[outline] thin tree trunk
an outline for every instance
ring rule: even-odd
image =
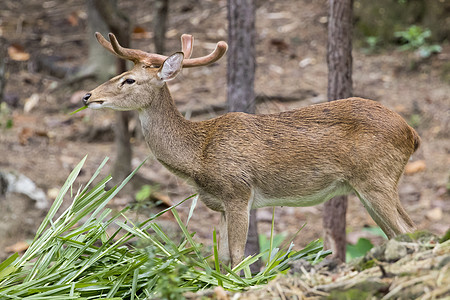
[[[329,72],[328,75],[328,101],[351,97],[352,93],[352,17],[353,0],[329,0],[328,37],[327,59]],[[340,196],[332,199],[324,204],[324,209],[323,222],[325,234],[324,241],[326,248],[331,248],[333,252],[333,256],[341,261],[345,261],[346,244],[346,224],[347,196]]]
[[[255,51],[255,9],[253,0],[228,0],[228,10],[229,34],[228,39],[229,43],[227,63],[227,77],[228,85],[227,89],[228,105],[229,111],[235,111],[255,113],[254,97]]]
[[[255,71],[255,8],[253,0],[228,0],[228,27],[229,31],[228,42],[229,44],[227,62],[227,88],[228,110],[232,112],[240,112],[255,113],[254,77]],[[245,256],[256,254],[260,252],[259,243],[259,238],[257,228],[257,221],[256,210],[250,210],[248,237],[245,252]],[[250,267],[253,272],[259,271],[261,265],[259,261]]]
[[[131,162],[132,156],[132,149],[130,141],[130,134],[128,126],[130,120],[133,116],[133,112],[115,112],[115,124],[114,128],[115,136],[116,152],[113,169],[112,168],[113,184],[116,184],[120,182],[130,174],[132,170]],[[109,28],[111,32],[115,34],[120,44],[125,47],[130,47],[130,36],[131,32],[129,19],[119,9],[116,0],[93,0],[97,10]],[[117,59],[117,72],[120,73],[125,72],[127,69],[126,61],[122,59]]]
[[[165,36],[167,29],[167,18],[168,12],[169,0],[156,0],[155,3],[153,12],[153,24],[154,40],[156,52],[157,53],[163,54],[165,50]]]
[[[6,83],[6,67],[7,47],[7,40],[2,37],[0,37],[0,104],[3,100],[3,94],[5,89]]]

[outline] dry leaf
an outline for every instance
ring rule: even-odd
[[[274,47],[275,47],[278,52],[282,52],[288,50],[290,45],[283,40],[278,38],[272,38],[270,41],[270,45]]]
[[[425,170],[426,168],[426,164],[424,160],[417,160],[419,161],[412,162],[407,164],[405,168],[405,174],[408,175],[414,174]]]
[[[144,28],[140,26],[136,26],[133,28],[133,32],[132,35],[134,39],[140,39],[151,38],[151,34]]]
[[[29,245],[29,244],[24,241],[20,241],[10,246],[5,247],[5,251],[9,253],[14,253],[19,252],[17,253],[23,252],[28,249]]]
[[[30,97],[25,100],[24,108],[24,112],[27,113],[28,113],[34,108],[38,105],[40,99],[39,94],[35,93],[33,93]]]
[[[8,54],[11,59],[17,61],[25,61],[29,60],[30,56],[30,54],[26,52],[22,46],[17,44],[12,44],[12,45],[8,47]]]
[[[139,26],[135,26],[133,29],[133,33],[136,34],[142,34],[147,32],[143,27]]]
[[[159,192],[155,192],[151,194],[152,201],[153,200],[160,201],[164,204],[169,207],[174,205],[174,204],[168,196],[160,193]]]
[[[28,139],[32,137],[34,135],[34,131],[30,128],[28,127],[24,127],[19,134],[19,143],[22,145],[27,145],[28,143]]]
[[[78,26],[79,22],[79,20],[78,13],[74,12],[73,12],[68,16],[66,17],[68,18],[66,18],[69,23],[72,27]]]
[[[426,218],[427,218],[432,221],[437,221],[441,220],[443,216],[443,212],[441,208],[440,207],[436,207],[436,208],[429,210],[426,214]]]

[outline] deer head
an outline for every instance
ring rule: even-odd
[[[111,42],[108,42],[101,34],[97,32],[96,37],[100,44],[110,52],[119,57],[134,62],[134,67],[129,71],[123,73],[115,77],[101,85],[83,97],[83,103],[90,108],[95,109],[109,108],[116,110],[138,110],[148,105],[153,98],[151,96],[157,94],[159,89],[168,81],[174,79],[179,73],[184,66],[185,68],[203,66],[214,63],[224,55],[227,49],[227,44],[222,41],[217,43],[215,50],[208,55],[196,58],[190,58],[192,53],[194,38],[190,35],[184,34],[181,36],[182,48],[182,52],[177,52],[167,57],[167,56],[145,52],[140,50],[124,48],[118,42],[114,34],[110,33],[109,38]],[[142,95],[151,95],[148,97],[142,97]]]

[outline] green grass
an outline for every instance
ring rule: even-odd
[[[83,106],[70,113],[69,114],[69,115],[73,115],[80,111],[81,111],[88,108],[88,106]]]
[[[158,298],[163,299],[182,299],[184,292],[201,290],[219,285],[228,290],[237,291],[256,285],[264,284],[289,268],[289,261],[301,258],[316,262],[331,252],[322,250],[322,243],[317,239],[300,251],[292,251],[293,243],[284,249],[271,248],[255,256],[246,257],[239,265],[232,269],[222,263],[217,256],[217,241],[214,233],[213,253],[206,256],[204,247],[195,241],[193,233],[189,232],[186,224],[193,215],[197,197],[192,196],[140,223],[135,224],[126,217],[125,213],[129,208],[116,212],[105,206],[132,177],[139,167],[119,186],[106,191],[105,186],[111,177],[107,177],[94,184],[99,173],[106,163],[106,158],[85,186],[74,191],[75,182],[86,160],[86,156],[72,171],[38,230],[35,237],[26,252],[21,256],[14,254],[0,264],[0,299],[134,299]],[[181,241],[174,241],[153,221],[161,215],[168,212],[172,213],[183,233]],[[268,252],[270,256],[263,271],[251,275],[249,265]],[[175,207],[188,200],[192,200],[192,205],[185,225],[181,219]],[[72,202],[68,208],[61,212],[61,206],[64,200]],[[273,232],[270,244],[273,245]]]

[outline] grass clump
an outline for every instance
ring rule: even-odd
[[[139,167],[119,186],[106,191],[104,186],[112,178],[108,176],[94,185],[93,183],[106,163],[105,159],[84,188],[80,188],[74,195],[73,190],[74,183],[86,160],[86,156],[72,171],[38,230],[34,239],[22,257],[15,253],[0,264],[0,299],[106,299],[182,299],[185,292],[193,292],[219,285],[229,290],[235,291],[266,283],[279,273],[288,269],[290,261],[301,258],[316,262],[331,252],[322,250],[322,243],[318,240],[311,243],[301,251],[292,251],[292,244],[286,249],[272,248],[266,251],[270,253],[265,269],[257,274],[251,274],[249,265],[259,259],[264,253],[248,257],[236,267],[232,269],[220,262],[217,256],[217,242],[214,232],[214,241],[213,254],[204,257],[202,245],[196,242],[177,212],[175,207],[187,200],[194,199],[188,218],[188,222],[193,213],[197,198],[192,196],[141,223],[135,224],[124,215],[127,208],[119,212],[114,212],[105,206],[132,177]],[[184,235],[179,242],[171,240],[154,221],[157,217],[169,211],[173,214]],[[73,198],[69,208],[59,213],[64,198]],[[219,271],[222,267],[226,274]],[[242,271],[246,276],[240,277]]]

